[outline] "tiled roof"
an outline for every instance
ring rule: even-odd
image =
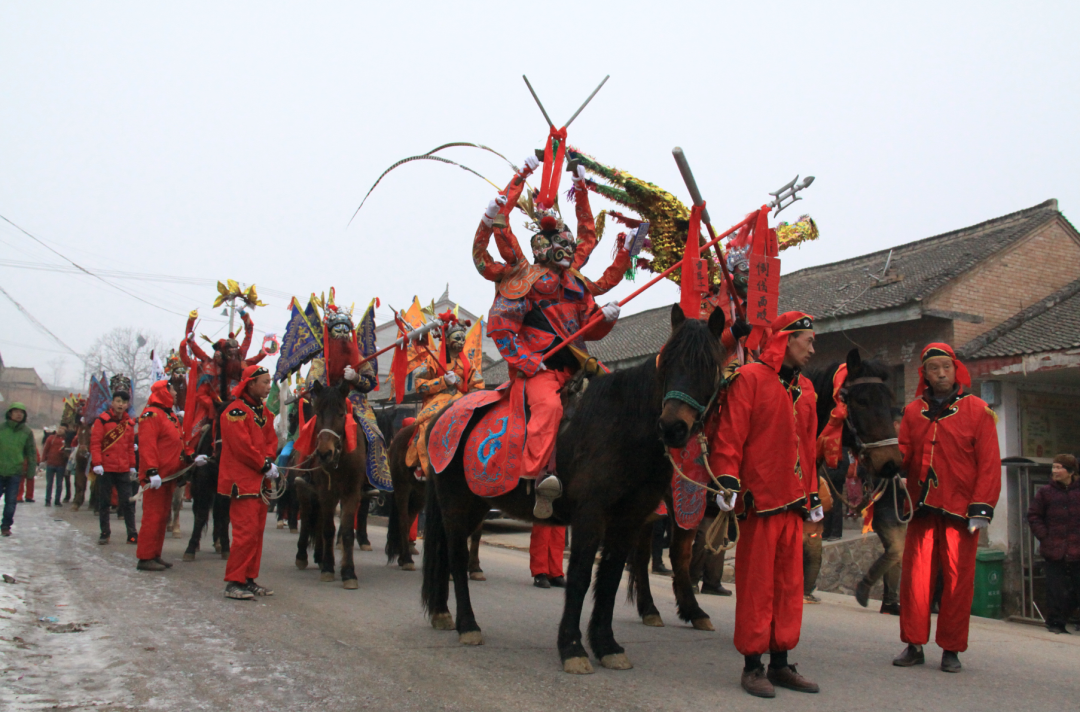
[[[780,300],[780,312],[796,309],[809,313],[820,319],[899,307],[924,299],[956,277],[1059,215],[1056,200],[1049,200],[1036,206],[968,227],[893,248],[888,274],[880,284],[867,274],[881,275],[891,250],[884,250],[844,261],[805,269],[783,276]]]
[[[1045,352],[1080,347],[1080,278],[1015,315],[996,327],[970,341],[959,350],[958,355],[969,359],[1001,357]]]
[[[588,343],[589,353],[603,362],[610,363],[656,354],[667,340],[670,334],[670,306],[664,306],[624,317],[618,320],[610,333],[602,341]],[[486,385],[499,385],[508,379],[507,362],[500,360],[484,371],[484,376]]]

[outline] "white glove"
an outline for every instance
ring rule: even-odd
[[[576,173],[573,178],[573,181],[581,187],[585,184],[587,178],[585,169],[583,165],[578,165],[576,169]]]
[[[539,166],[540,162],[534,154],[529,154],[524,160],[524,171],[530,173],[536,170]]]
[[[344,380],[352,382],[357,381],[359,377],[359,373],[355,369],[348,365],[346,365],[344,369]]]
[[[98,465],[93,467],[92,470],[96,475],[100,476],[104,474],[104,471],[102,466]]]
[[[734,509],[738,493],[736,492],[732,492],[730,498],[730,502],[726,501],[723,496],[718,494],[716,497],[716,502],[719,508],[723,512],[729,512]]]
[[[444,379],[448,386],[456,386],[460,381],[460,379],[454,371],[450,371],[445,374]]]
[[[989,521],[983,518],[970,518],[968,528],[969,533],[974,534],[979,531],[988,527]]]
[[[546,365],[542,360],[538,366],[537,373],[548,370],[547,366]]]
[[[177,417],[182,419],[184,417],[185,411],[179,410],[181,411],[175,411],[174,413]]]
[[[277,479],[279,476],[279,472],[276,464],[271,464],[270,470],[266,473],[266,477],[273,479]]]
[[[499,195],[489,203],[484,213],[483,220],[484,224],[492,227],[494,218],[498,215],[502,207],[506,205],[508,199],[503,195]]]
[[[158,475],[153,475],[149,480],[149,485],[150,489],[159,489],[162,485],[162,478]]]
[[[209,457],[204,454],[200,454],[195,457],[194,462],[195,465],[201,467],[207,465],[209,461]]]
[[[811,509],[809,513],[809,521],[814,522],[818,522],[824,519],[824,513],[823,506],[819,505]]]
[[[604,320],[609,323],[617,320],[621,311],[619,304],[616,302],[611,302],[601,308]]]
[[[132,475],[137,475],[137,472],[136,468],[132,468],[129,468],[129,474]]]
[[[186,339],[193,342],[195,340],[195,336],[193,332],[191,332],[186,335]]]
[[[139,447],[138,443],[136,442],[133,447],[134,447],[134,451],[137,452]]]

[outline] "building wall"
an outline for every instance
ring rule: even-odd
[[[982,323],[955,321],[953,346],[958,348],[972,339],[1075,280],[1080,273],[1080,240],[1060,216],[1002,253],[989,259],[955,279],[927,300],[927,308],[965,313],[983,316]]]
[[[27,406],[28,422],[35,427],[59,424],[63,411],[64,398],[68,396],[66,392],[35,388],[22,385],[10,385],[4,384],[2,388],[3,399],[2,408],[5,412],[12,402],[20,402]]]

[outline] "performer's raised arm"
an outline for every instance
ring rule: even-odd
[[[520,246],[510,227],[508,218],[525,187],[525,179],[540,165],[535,156],[527,156],[524,168],[513,177],[502,193],[490,202],[475,233],[472,252],[475,266],[480,274],[490,281],[499,281],[508,274],[510,267],[525,259]],[[501,263],[494,260],[488,251],[488,246],[493,233],[499,254],[506,261]],[[501,227],[494,227],[497,217]]]
[[[246,360],[248,350],[251,344],[254,328],[253,323],[249,315],[242,309],[239,314],[244,325],[244,339],[240,346],[239,352],[241,360]],[[255,359],[249,363],[258,363]]]
[[[589,200],[584,166],[579,165],[573,179],[575,210],[577,225],[577,244],[574,261],[572,267],[579,270],[587,263],[598,242],[596,233],[595,220]]]

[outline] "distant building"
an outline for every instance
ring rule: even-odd
[[[0,355],[0,410],[6,411],[12,402],[20,402],[27,406],[28,414],[28,421],[33,428],[59,424],[63,411],[63,401],[70,393],[65,389],[52,389],[48,387],[33,368],[15,367],[5,366]]]

